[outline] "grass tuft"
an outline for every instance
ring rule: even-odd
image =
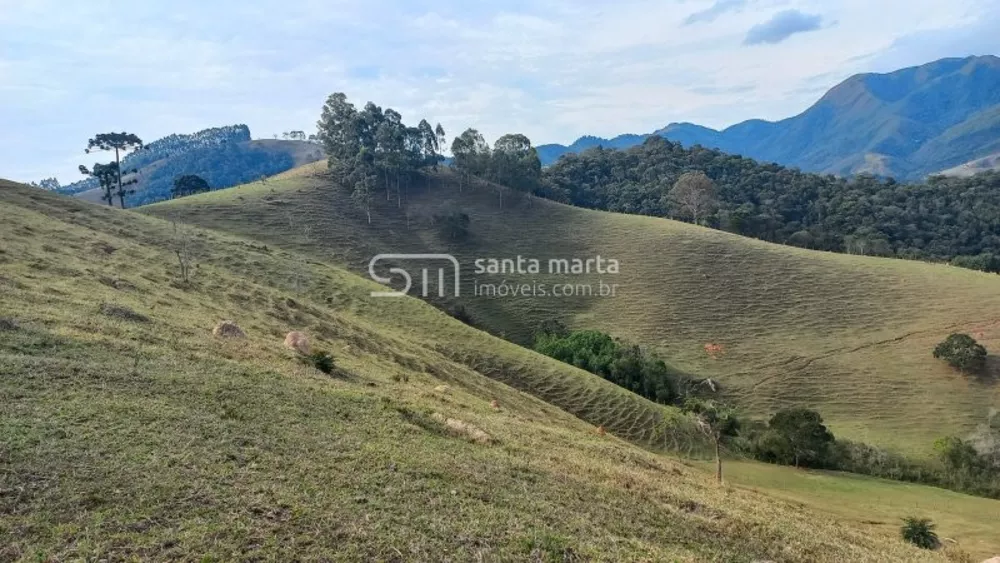
[[[112,318],[133,322],[142,323],[146,323],[150,322],[150,318],[125,306],[107,303],[102,303],[99,310],[102,315]]]

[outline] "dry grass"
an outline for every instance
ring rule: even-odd
[[[469,368],[471,349],[486,353],[527,388],[536,377],[549,391],[578,387],[597,404],[643,410],[664,420],[671,411],[649,407],[599,380],[468,328],[412,298],[390,304],[367,296],[375,284],[284,250],[211,232],[194,231],[199,267],[189,284],[178,284],[169,223],[0,183],[1,311],[18,321],[20,329],[0,334],[0,560],[507,560],[548,559],[712,561],[936,561],[940,556],[907,546],[893,536],[749,491],[717,488],[702,470],[594,431],[592,425]],[[339,377],[329,377],[290,358],[281,339],[291,329],[306,331],[337,358]],[[432,414],[470,423],[497,440],[490,447],[449,435]],[[127,322],[93,313],[108,301],[149,316],[150,323]],[[246,330],[246,340],[210,338],[215,323],[230,318]],[[132,289],[121,291],[100,281],[108,276],[127,281]],[[294,292],[294,273],[308,276],[308,289]]]
[[[1000,351],[1000,276],[923,263],[816,252],[770,244],[667,220],[584,210],[510,194],[500,212],[494,187],[482,186],[460,192],[454,178],[443,170],[429,188],[411,191],[402,209],[394,201],[378,203],[371,227],[342,191],[319,176],[323,166],[315,164],[292,171],[264,186],[256,184],[145,208],[150,215],[170,216],[303,252],[324,263],[346,265],[365,276],[368,259],[381,252],[451,252],[463,262],[463,304],[478,324],[515,341],[527,342],[534,327],[543,320],[557,318],[575,327],[595,328],[653,347],[678,367],[722,382],[724,393],[749,412],[763,417],[784,406],[797,405],[819,409],[838,435],[882,445],[914,455],[929,455],[935,438],[971,431],[990,408],[1000,406],[1000,359],[990,357],[990,375],[979,379],[962,376],[931,357],[933,346],[954,330],[969,332],[993,351]],[[617,298],[471,298],[473,281],[524,280],[524,276],[477,277],[470,266],[477,257],[517,257],[604,257],[621,261],[619,276],[583,276],[572,281],[612,281],[620,285]],[[471,217],[470,238],[462,243],[443,241],[429,221],[436,214],[463,211]],[[721,346],[722,353],[709,353],[705,345]],[[298,219],[292,226],[285,216],[291,210]],[[545,274],[527,277],[552,282]],[[587,400],[583,395],[563,402]]]

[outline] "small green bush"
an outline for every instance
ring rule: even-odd
[[[935,526],[930,519],[925,518],[907,517],[903,519],[904,524],[901,529],[901,535],[904,540],[921,548],[932,550],[938,548],[940,544],[937,534],[933,530]]]
[[[150,322],[150,318],[127,307],[119,305],[107,303],[103,303],[100,307],[100,313],[111,318],[133,322],[142,323],[146,323]]]
[[[984,369],[987,355],[987,350],[968,334],[953,333],[933,350],[933,357],[945,360],[952,366],[964,372],[979,372]]]
[[[434,216],[434,222],[438,229],[441,236],[447,240],[462,241],[468,238],[469,232],[470,217],[464,213],[457,212],[445,215],[438,215]]]
[[[326,374],[331,374],[335,367],[334,358],[325,352],[318,351],[303,357],[304,361],[318,370]]]

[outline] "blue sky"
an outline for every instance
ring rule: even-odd
[[[570,142],[584,133],[605,136],[652,131],[674,121],[690,121],[718,128],[750,118],[778,119],[799,113],[841,79],[858,72],[887,71],[948,56],[1000,53],[1000,11],[995,0],[677,0],[620,0],[612,3],[583,0],[510,0],[506,2],[369,0],[235,1],[0,0],[0,177],[28,181],[55,175],[64,183],[81,179],[75,167],[96,160],[82,150],[94,133],[126,130],[150,141],[170,133],[246,122],[256,138],[297,128],[312,133],[325,96],[339,90],[360,106],[367,100],[399,110],[407,121],[441,122],[451,136],[472,125],[492,140],[507,132],[525,132],[535,143]]]

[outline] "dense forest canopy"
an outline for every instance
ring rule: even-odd
[[[123,165],[129,168],[141,168],[155,161],[174,155],[196,150],[220,146],[227,144],[251,141],[251,134],[249,128],[243,124],[233,125],[207,129],[191,134],[173,134],[155,141],[146,146],[143,150],[129,154],[123,161]]]
[[[926,183],[904,184],[868,175],[845,178],[809,173],[697,146],[687,148],[654,135],[640,145],[626,150],[594,148],[579,154],[566,154],[544,171],[540,195],[579,206],[610,211],[668,217],[686,216],[667,195],[684,172],[704,172],[714,184],[717,201],[712,213],[700,221],[708,226],[768,241],[821,250],[931,260],[953,260],[956,265],[999,272],[1000,242],[1000,173],[988,172],[967,178],[932,177]]]

